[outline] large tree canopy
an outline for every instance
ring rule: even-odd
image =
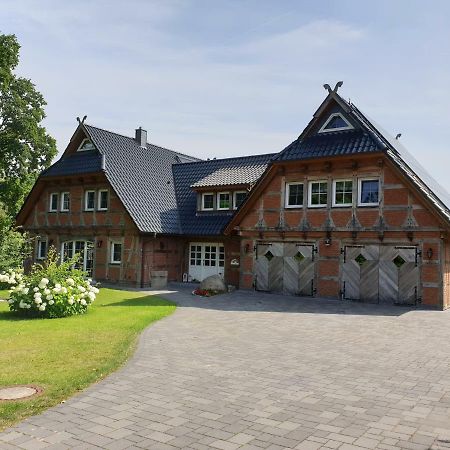
[[[17,76],[14,71],[18,64],[20,46],[15,36],[0,34],[0,201],[4,204],[7,211],[11,216],[16,214],[29,190],[40,172],[50,165],[53,158],[57,153],[55,140],[47,134],[46,129],[40,124],[45,117],[44,107],[46,103],[42,95],[36,90],[35,86],[30,80]]]

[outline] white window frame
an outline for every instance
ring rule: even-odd
[[[304,199],[305,195],[305,191],[304,182],[286,182],[285,187],[285,208],[303,208]],[[293,185],[302,185],[303,187],[303,203],[300,205],[289,205],[288,200],[289,202],[289,198],[290,186],[292,186]]]
[[[217,192],[217,210],[230,210],[232,205],[232,197],[230,192],[228,191]],[[220,196],[223,195],[228,195],[229,201],[229,206],[226,208],[220,207]]]
[[[121,241],[111,241],[110,244],[110,264],[118,265],[122,264],[123,242]],[[114,260],[114,247],[116,245],[121,245],[120,260]]]
[[[337,180],[333,180],[332,199],[332,206],[335,207],[349,207],[353,206],[353,179],[335,179]],[[336,203],[336,184],[339,182],[352,182],[352,193],[351,191],[352,197],[352,202],[350,203],[340,204]]]
[[[87,138],[85,138],[81,143],[78,148],[77,151],[78,152],[90,151],[95,149],[95,147],[91,140]],[[92,148],[84,149],[82,148],[83,146],[86,142],[90,142],[92,146]]]
[[[354,128],[349,122],[342,114],[338,112],[339,113],[332,113],[326,121],[319,130],[318,133],[325,133],[330,132],[347,130],[354,129]],[[336,117],[339,117],[343,119],[346,124],[347,122],[347,126],[343,127],[336,128],[330,129],[326,129],[327,125]]]
[[[97,196],[98,196],[97,203],[97,209],[100,211],[107,211],[109,206],[109,190],[107,189],[102,189],[98,191]],[[106,208],[102,208],[101,205],[101,194],[106,192],[107,198],[107,204]]]
[[[74,239],[76,240],[63,241],[60,246],[61,250],[61,263],[67,260],[64,250],[65,244],[69,248],[73,257],[76,251],[76,242],[83,242],[83,248],[82,250],[83,254],[83,258],[80,262],[82,265],[82,270],[87,271],[91,277],[95,269],[95,263],[94,242],[81,239]],[[91,248],[93,252],[92,255],[92,266],[89,270],[87,266],[88,260],[88,250]],[[74,264],[73,268],[77,267]]]
[[[63,212],[69,212],[70,210],[70,192],[66,191],[67,192],[61,192],[60,197],[60,211]],[[64,208],[64,199],[65,195],[67,195],[69,199],[69,208]]]
[[[52,192],[50,195],[50,203],[48,206],[49,213],[50,212],[58,212],[59,198],[59,192]],[[54,210],[53,206],[53,202],[52,200],[54,195],[56,195],[56,207]]]
[[[246,191],[237,191],[233,192],[233,209],[236,210],[238,208],[236,198],[238,193],[239,194],[243,194],[248,195],[248,192]],[[245,199],[244,200],[245,202]]]
[[[381,189],[380,182],[380,178],[378,177],[361,177],[363,178],[358,178],[358,206],[379,206],[380,202],[380,193]],[[378,183],[378,202],[374,203],[375,202],[369,203],[363,203],[361,199],[362,195],[362,185],[363,181],[377,181]]]
[[[48,247],[48,240],[46,239],[38,239],[37,242],[37,246],[36,259],[38,260],[42,260],[46,258],[47,257]],[[46,250],[45,255],[42,256],[42,254],[41,249],[42,251],[41,244],[45,242],[46,246]]]
[[[329,191],[328,180],[320,179],[322,180],[312,180],[308,182],[308,207],[311,208],[324,208],[328,206],[329,198]],[[314,183],[323,183],[327,184],[327,203],[314,205],[312,203],[312,184],[316,184]]]
[[[206,192],[201,194],[201,210],[206,211],[210,211],[214,210],[214,193],[212,192]],[[213,199],[213,207],[211,208],[205,208],[204,203],[204,199],[206,195],[211,195]]]
[[[94,211],[95,209],[95,199],[96,191],[94,190],[86,190],[84,196],[84,211]],[[88,208],[88,194],[90,193],[94,193],[94,205],[92,208]]]

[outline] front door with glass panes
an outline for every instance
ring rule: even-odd
[[[76,241],[67,241],[62,243],[61,254],[62,261],[72,258],[75,254],[79,254],[79,262],[74,266],[87,272],[90,277],[94,276],[93,275],[94,255],[94,243],[90,241],[74,240]]]
[[[202,281],[209,276],[219,274],[223,279],[224,273],[225,253],[223,244],[217,243],[190,243],[189,256],[189,272],[190,280],[195,281]]]

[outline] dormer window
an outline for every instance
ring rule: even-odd
[[[234,195],[233,208],[236,209],[243,203],[247,196],[247,191],[237,191],[233,193],[235,194]]]
[[[353,129],[353,127],[341,113],[332,113],[329,117],[321,128],[320,127],[319,133],[348,130]]]
[[[94,150],[95,148],[94,144],[88,139],[87,138],[83,140],[77,151],[87,151]]]
[[[214,194],[212,193],[203,193],[202,196],[202,210],[206,211],[210,211],[214,209]]]
[[[230,209],[231,203],[231,197],[229,192],[221,192],[219,193],[218,194],[217,202],[218,208],[216,209],[222,210],[226,210]]]

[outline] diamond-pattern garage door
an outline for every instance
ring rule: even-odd
[[[277,292],[293,295],[312,296],[314,291],[314,246],[307,244],[298,244],[294,242],[275,242],[271,243],[257,243],[255,268],[256,288],[258,290]]]
[[[417,302],[419,283],[419,269],[417,265],[417,247],[407,247],[383,245],[361,245],[359,246],[346,246],[343,251],[344,256],[342,266],[342,277],[344,298],[363,301],[396,304],[413,304]]]

